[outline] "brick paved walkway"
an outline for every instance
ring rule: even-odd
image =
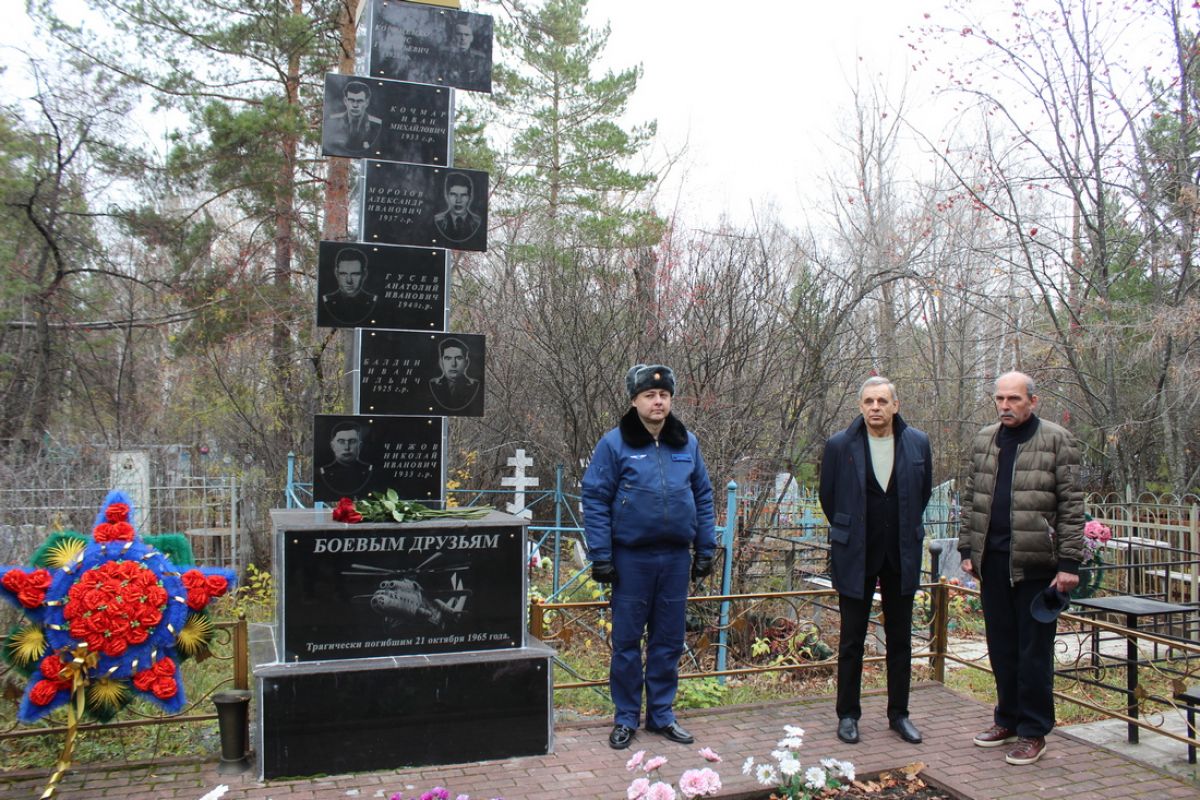
[[[886,698],[878,693],[865,694],[860,745],[846,745],[836,740],[832,697],[680,713],[681,720],[697,737],[697,745],[685,747],[644,732],[638,734],[633,747],[669,757],[663,776],[674,781],[683,770],[704,765],[695,750],[709,745],[725,758],[717,767],[725,787],[722,798],[749,798],[758,787],[740,771],[746,756],[768,757],[787,723],[807,729],[800,760],[807,766],[827,757],[852,760],[863,775],[917,761],[926,763],[926,774],[942,786],[972,800],[1023,798],[1200,798],[1200,789],[1148,766],[1057,732],[1050,737],[1048,753],[1035,766],[1015,767],[1005,763],[1003,748],[983,749],[972,746],[971,737],[990,723],[990,709],[934,683],[913,687],[911,716],[925,737],[923,745],[907,745],[886,728]],[[509,800],[589,800],[593,798],[623,798],[631,776],[623,766],[631,751],[613,752],[606,743],[609,724],[592,722],[558,725],[554,755],[447,767],[389,771],[298,780],[256,781],[250,772],[235,776],[218,775],[215,764],[168,763],[118,769],[93,768],[71,772],[59,793],[66,800],[196,800],[221,782],[230,786],[225,800],[343,800],[347,798],[387,798],[402,789],[407,795],[440,785],[478,800],[501,796]],[[41,793],[46,775],[0,775],[0,798],[37,798]]]

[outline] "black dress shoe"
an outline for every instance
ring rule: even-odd
[[[844,717],[839,719],[837,734],[838,739],[845,743],[854,744],[859,743],[859,736],[857,720],[850,717]]]
[[[676,722],[673,722],[668,725],[660,728],[652,727],[647,725],[646,729],[651,732],[657,733],[674,742],[682,744],[690,744],[694,742],[694,737]]]
[[[609,739],[610,746],[614,749],[624,749],[630,746],[634,733],[634,728],[620,724],[616,724],[610,734]]]
[[[907,742],[914,744],[919,744],[923,741],[920,733],[906,715],[895,719],[889,723],[889,727],[898,733],[901,738]]]

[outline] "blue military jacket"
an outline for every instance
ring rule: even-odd
[[[674,415],[669,415],[656,443],[631,407],[618,427],[605,434],[598,443],[582,481],[582,500],[585,532],[589,556],[594,561],[612,561],[612,546],[636,547],[667,545],[691,546],[698,556],[711,557],[715,548],[713,493],[709,477],[696,439]]]

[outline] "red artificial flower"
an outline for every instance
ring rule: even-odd
[[[93,530],[93,539],[100,544],[115,541],[132,541],[135,533],[133,526],[124,521],[100,523]]]
[[[178,690],[177,683],[173,677],[160,677],[155,680],[151,686],[151,692],[158,698],[162,700],[168,699],[176,695]]]
[[[105,516],[108,521],[114,523],[116,522],[127,521],[130,509],[128,505],[124,503],[112,503],[107,508],[105,512]]]
[[[46,569],[38,569],[31,573],[27,573],[14,569],[5,574],[1,583],[7,589],[15,594],[19,602],[26,608],[36,608],[44,602],[46,592],[51,586],[51,575]]]
[[[139,672],[134,675],[132,682],[138,690],[151,693],[160,699],[167,699],[174,696],[178,692],[178,687],[174,677],[176,668],[173,660],[169,657],[164,657],[148,669]]]
[[[356,511],[353,500],[349,498],[343,497],[338,503],[332,513],[332,520],[351,524],[361,522],[363,518],[361,514]]]
[[[165,590],[157,582],[157,577],[146,565],[133,561],[110,561],[85,572],[68,591],[64,617],[69,623],[70,636],[86,643],[89,651],[115,657],[123,655],[131,645],[146,642],[150,629],[162,619],[162,611],[168,599]]]
[[[30,701],[34,704],[40,706],[45,706],[52,702],[59,691],[65,689],[69,688],[70,684],[56,681],[44,680],[39,680],[33,687],[30,693]]]
[[[51,681],[64,681],[63,671],[67,665],[58,654],[53,653],[43,658],[39,665],[39,671],[44,678]]]
[[[228,583],[226,579],[220,576],[206,576],[198,570],[192,569],[182,575],[182,581],[187,591],[187,605],[194,610],[201,610],[209,603],[212,598],[224,595],[228,588]]]

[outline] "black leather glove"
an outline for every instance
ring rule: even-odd
[[[611,561],[595,561],[592,565],[592,579],[598,583],[615,583],[617,576],[616,569]]]
[[[691,569],[691,576],[694,581],[708,576],[713,572],[713,558],[710,556],[696,556],[693,561]]]

